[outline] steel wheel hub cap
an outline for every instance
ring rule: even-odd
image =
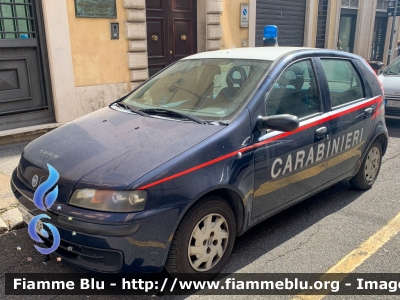
[[[204,272],[209,270],[215,266],[222,258],[228,244],[229,230],[227,222],[224,217],[219,214],[214,213],[206,216],[199,222],[197,224],[193,230],[189,241],[188,250],[188,257],[191,265],[197,272]]]
[[[374,180],[376,176],[379,169],[380,163],[380,152],[378,148],[374,146],[369,152],[367,156],[365,165],[364,174],[367,181],[368,182],[370,182]]]

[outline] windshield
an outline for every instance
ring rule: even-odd
[[[155,109],[166,109],[192,116],[205,121],[214,121],[221,122],[228,121],[242,108],[248,97],[270,65],[270,61],[232,59],[199,59],[195,60],[183,60],[178,62],[153,78],[122,101],[136,111]]]
[[[383,74],[388,75],[399,75],[400,73],[400,59],[396,59],[395,61],[384,70]]]

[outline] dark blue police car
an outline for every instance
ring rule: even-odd
[[[164,268],[172,274],[217,273],[229,259],[236,237],[263,220],[342,180],[349,180],[354,187],[363,190],[371,188],[377,178],[388,141],[384,115],[383,92],[378,79],[365,60],[356,55],[330,50],[272,47],[224,50],[193,55],[175,63],[150,79],[128,95],[109,106],[61,127],[32,142],[25,148],[18,166],[12,176],[12,188],[23,212],[31,216],[39,213],[32,201],[36,186],[48,177],[47,163],[51,165],[60,173],[58,199],[48,211],[50,222],[60,231],[61,243],[56,253],[66,260],[89,269],[104,272],[158,272]],[[44,240],[51,246],[52,236]]]

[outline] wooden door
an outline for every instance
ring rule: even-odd
[[[197,52],[197,15],[196,0],[146,0],[147,26],[148,57],[149,63],[149,76],[153,75],[170,64],[182,58]]]

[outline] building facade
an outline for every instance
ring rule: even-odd
[[[27,128],[44,124],[63,124],[106,106],[127,93],[164,67],[181,58],[197,52],[261,45],[264,25],[277,25],[279,30],[279,45],[284,46],[301,46],[339,49],[359,54],[366,59],[387,62],[392,18],[387,18],[388,1],[372,0],[210,0],[2,0],[0,4],[0,136],[17,128]],[[393,40],[397,42],[400,22],[396,24],[397,30]],[[393,52],[397,46],[393,43]]]
[[[156,72],[171,63],[183,57],[197,52],[243,46],[247,46],[248,36],[248,28],[240,28],[240,3],[248,4],[247,0],[170,0],[5,0],[0,2],[0,133],[12,129],[50,123],[65,123],[103,107],[126,94]],[[112,37],[112,30],[119,31],[112,25],[120,27],[118,37]],[[237,18],[229,18],[234,14]]]
[[[301,46],[302,45],[310,47],[337,49],[357,54],[369,61],[381,61],[386,64],[395,58],[395,54],[389,57],[390,52],[396,54],[397,47],[396,43],[400,36],[399,32],[400,26],[398,19],[393,37],[392,49],[389,50],[391,32],[393,17],[388,17],[387,11],[390,0],[296,0],[292,1],[288,0],[279,1],[267,0],[250,0],[250,8],[251,24],[249,36],[251,46],[260,46],[262,36],[262,29],[265,24],[273,24],[279,27],[279,45]]]

